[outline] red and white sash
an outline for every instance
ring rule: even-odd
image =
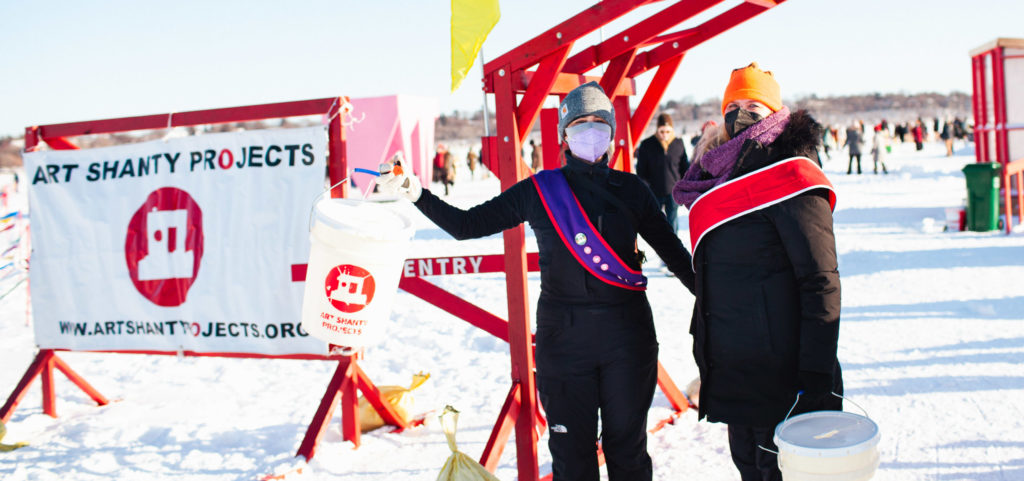
[[[823,188],[828,190],[830,207],[834,211],[836,200],[834,188],[821,169],[814,161],[806,157],[792,157],[726,182],[714,187],[697,198],[690,208],[689,215],[689,228],[691,240],[692,252],[696,254],[699,243],[708,232],[725,223],[748,213],[763,209],[813,189]]]

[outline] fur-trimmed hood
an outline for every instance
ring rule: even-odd
[[[822,138],[822,126],[805,110],[800,110],[791,114],[789,123],[779,136],[771,145],[774,146],[789,146],[794,150],[804,152],[802,151],[816,152]]]
[[[740,155],[729,178],[734,178],[794,156],[804,156],[818,162],[818,148],[821,142],[822,126],[805,110],[800,110],[791,114],[788,125],[770,145],[762,146],[754,142],[755,145],[744,145]]]

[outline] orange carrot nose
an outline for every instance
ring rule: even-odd
[[[401,166],[401,164],[396,163],[393,167],[392,171],[394,175],[398,176],[403,174],[403,170]]]

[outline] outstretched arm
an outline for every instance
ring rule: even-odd
[[[414,205],[434,223],[458,240],[483,237],[517,226],[526,220],[528,210],[532,202],[538,196],[531,180],[521,181],[492,199],[466,210],[451,205],[424,189],[421,195]]]

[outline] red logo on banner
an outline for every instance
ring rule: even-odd
[[[328,272],[325,282],[325,290],[327,298],[334,307],[340,311],[347,313],[353,313],[362,309],[372,301],[375,290],[375,282],[373,276],[366,270],[358,266],[345,264],[337,266]]]
[[[184,303],[189,289],[198,275],[203,249],[202,212],[195,200],[184,190],[165,186],[152,192],[130,220],[125,243],[125,256],[130,277],[138,292],[155,304],[166,307],[178,306]]]

